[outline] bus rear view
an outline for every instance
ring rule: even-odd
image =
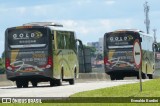
[[[7,77],[9,80],[16,81],[17,87],[28,87],[28,81],[31,81],[34,87],[35,86],[36,86],[38,80],[45,80],[51,78],[52,73],[51,69],[52,65],[52,57],[49,52],[48,41],[49,43],[49,35],[50,33],[48,29],[44,27],[40,26],[33,26],[35,27],[29,26],[23,26],[19,27],[16,27],[8,28],[5,33],[5,61],[6,71]]]
[[[134,71],[138,69],[136,69],[134,63],[133,55],[132,50],[133,52],[133,46],[135,39],[140,39],[140,37],[138,33],[131,31],[113,31],[115,32],[110,32],[105,34],[104,37],[104,60],[105,72],[110,75],[111,79],[111,80],[115,80],[115,79],[119,80],[124,78],[126,76],[133,76],[138,75],[138,71]]]

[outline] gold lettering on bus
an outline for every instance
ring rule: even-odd
[[[45,58],[45,54],[34,54],[33,53],[32,58]]]

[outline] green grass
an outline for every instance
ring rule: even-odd
[[[134,103],[130,104],[124,103],[99,103],[101,104],[97,103],[77,103],[79,104],[75,103],[64,103],[66,104],[62,103],[55,103],[57,104],[49,103],[44,103],[42,104],[0,104],[2,106],[160,106],[160,105],[156,103],[152,104],[148,103],[138,103],[140,104]]]
[[[124,85],[113,87],[100,89],[89,91],[77,93],[73,95],[70,96],[73,97],[160,97],[160,79],[153,79],[155,80],[150,80],[142,83],[142,92],[140,92],[140,85],[139,83],[131,84]]]

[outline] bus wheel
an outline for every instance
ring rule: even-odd
[[[16,84],[17,88],[22,88],[22,82],[20,80],[16,80]]]
[[[116,80],[123,80],[124,78],[124,76],[120,75],[122,76],[118,76],[117,75]]]
[[[111,80],[115,80],[116,78],[117,77],[113,74],[111,74],[110,77]]]
[[[61,74],[60,79],[57,79],[56,82],[57,87],[58,86],[62,86],[62,84],[63,74]]]
[[[28,81],[24,80],[26,81],[23,81],[23,86],[24,88],[28,88]]]
[[[142,79],[146,79],[146,75],[144,73],[140,74],[142,75]]]
[[[57,87],[58,86],[62,86],[62,79],[58,79],[60,80],[56,80]]]
[[[74,85],[75,83],[75,79],[70,79],[69,82],[70,85]]]
[[[76,75],[76,71],[74,74],[74,78],[69,80],[69,84],[72,85],[76,84],[75,83]]]
[[[147,75],[149,79],[153,79],[153,75],[151,74],[149,74]]]
[[[53,86],[55,86],[55,80],[50,80],[50,84],[51,88]]]
[[[37,87],[37,83],[38,85],[37,81],[31,81],[33,87]]]
[[[141,75],[142,79],[146,79],[146,76],[143,72]],[[137,76],[137,79],[141,79],[139,77],[139,73]]]

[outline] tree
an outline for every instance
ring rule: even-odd
[[[98,53],[96,57],[96,60],[103,60],[103,55],[99,53]]]
[[[1,56],[2,59],[6,58],[5,57],[5,52],[3,52]]]
[[[3,74],[5,71],[4,63],[1,57],[0,60],[0,74]]]
[[[3,52],[0,59],[0,74],[3,74],[5,71],[5,52]]]
[[[89,46],[83,45],[84,47],[90,49],[91,51],[91,57],[93,57],[97,54],[95,54],[96,52],[96,48],[92,46]]]

